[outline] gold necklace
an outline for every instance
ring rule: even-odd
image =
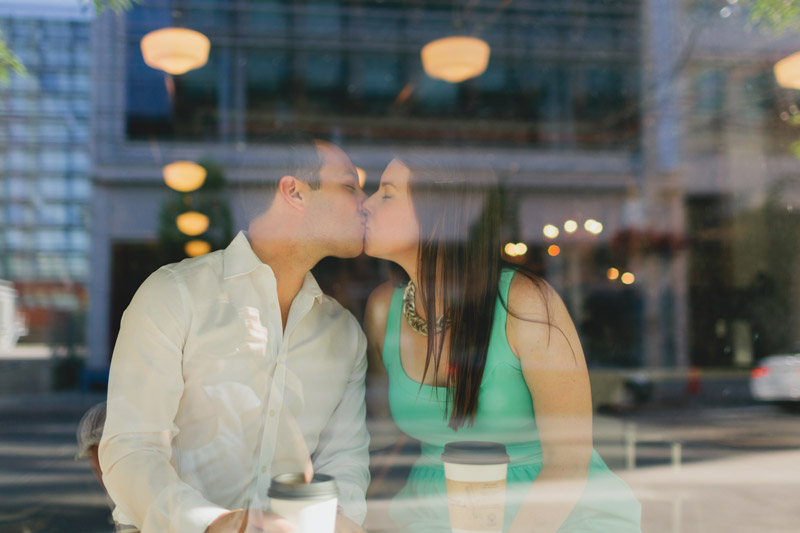
[[[402,312],[410,327],[419,334],[428,336],[428,323],[416,313],[415,298],[416,288],[412,281],[409,281],[404,292]],[[446,321],[444,315],[438,318],[436,322],[436,333],[442,332],[450,323],[449,319]]]

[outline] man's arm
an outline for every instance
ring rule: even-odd
[[[229,511],[204,499],[201,493],[181,480],[171,463],[172,453],[171,441],[179,429],[173,424],[183,391],[182,350],[190,322],[188,295],[170,270],[163,267],[150,276],[140,287],[123,316],[120,331],[114,351],[110,372],[106,422],[99,450],[100,463],[106,488],[121,512],[145,533],[165,532],[202,533],[216,519]]]
[[[362,523],[366,515],[366,490],[370,480],[369,469],[369,438],[365,422],[366,411],[365,402],[365,378],[367,366],[366,353],[366,339],[358,324],[354,323],[358,335],[357,356],[345,391],[330,420],[320,436],[319,443],[312,456],[315,471],[334,476],[339,490],[339,502],[346,516],[358,523]]]

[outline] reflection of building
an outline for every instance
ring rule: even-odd
[[[693,362],[713,366],[749,366],[754,358],[785,349],[800,340],[800,275],[797,270],[800,193],[797,158],[792,155],[792,143],[800,139],[800,121],[796,120],[800,98],[797,91],[778,88],[771,68],[776,61],[800,48],[796,34],[778,35],[769,31],[746,31],[747,15],[734,4],[722,9],[710,2],[698,2],[686,15],[685,28],[695,27],[696,38],[682,77],[686,90],[685,120],[682,126],[686,151],[682,167],[687,209],[687,228],[692,236],[691,259],[687,274],[691,303],[690,337]]]
[[[30,334],[26,340],[76,344],[84,333],[76,321],[86,310],[85,284],[87,280],[89,239],[86,211],[90,197],[89,164],[90,12],[63,2],[8,0],[0,4],[0,31],[10,48],[18,55],[29,71],[29,78],[11,74],[8,86],[0,86],[0,277],[12,280],[19,292],[20,303],[30,323]]]
[[[663,19],[655,15],[676,8],[666,0],[649,3],[654,13],[641,14],[639,1],[604,3],[601,10],[582,2],[569,2],[573,9],[547,2],[466,3],[455,11],[450,3],[354,3],[349,1],[300,4],[276,0],[231,3],[228,7],[175,0],[138,6],[125,17],[103,16],[95,24],[97,80],[95,85],[93,266],[90,352],[93,366],[106,365],[121,311],[130,299],[131,288],[120,289],[156,267],[147,259],[156,237],[158,211],[165,192],[159,169],[174,160],[210,157],[225,166],[229,181],[247,184],[254,176],[268,175],[278,147],[263,144],[264,136],[283,126],[314,131],[341,144],[374,182],[396,146],[418,145],[444,164],[470,174],[490,163],[511,188],[509,207],[519,219],[508,226],[508,238],[529,243],[528,260],[561,290],[587,342],[591,365],[680,366],[686,365],[685,261],[680,252],[653,253],[616,245],[620,236],[647,230],[654,219],[664,235],[682,234],[682,194],[676,180],[678,151],[668,135],[676,129],[677,101],[666,108],[646,97],[641,88],[664,82],[665,69],[642,69],[641,64],[668,64],[671,57],[670,32],[656,31]],[[432,80],[422,72],[418,52],[427,41],[455,32],[477,30],[493,47],[488,71],[478,78],[458,85]],[[137,46],[147,31],[174,23],[204,32],[213,42],[208,65],[175,78],[145,67]],[[542,228],[547,223],[559,225],[562,254],[550,257]],[[638,281],[629,287],[606,277],[608,267],[634,271]],[[583,230],[584,220],[599,219],[605,229],[597,236]],[[562,228],[567,219],[578,220],[580,230],[568,235]]]

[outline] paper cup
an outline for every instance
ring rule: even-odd
[[[446,445],[442,458],[444,464],[449,515],[453,533],[494,533],[503,531],[506,482],[509,457],[503,444],[486,442],[454,442]]]
[[[337,514],[337,487],[334,477],[316,473],[310,483],[305,483],[304,473],[288,473],[276,476],[272,479],[268,494],[270,501],[270,510],[288,520],[297,528],[296,533],[334,533]]]

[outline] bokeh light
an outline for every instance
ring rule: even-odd
[[[189,211],[178,216],[176,222],[178,229],[183,233],[190,236],[200,235],[206,231],[209,225],[209,220],[207,216],[201,213],[194,211]]]
[[[186,254],[190,257],[196,257],[211,252],[211,246],[208,242],[197,239],[186,242],[184,249]]]
[[[552,239],[556,238],[559,234],[559,231],[557,227],[551,224],[548,224],[543,227],[543,233],[547,238]]]

